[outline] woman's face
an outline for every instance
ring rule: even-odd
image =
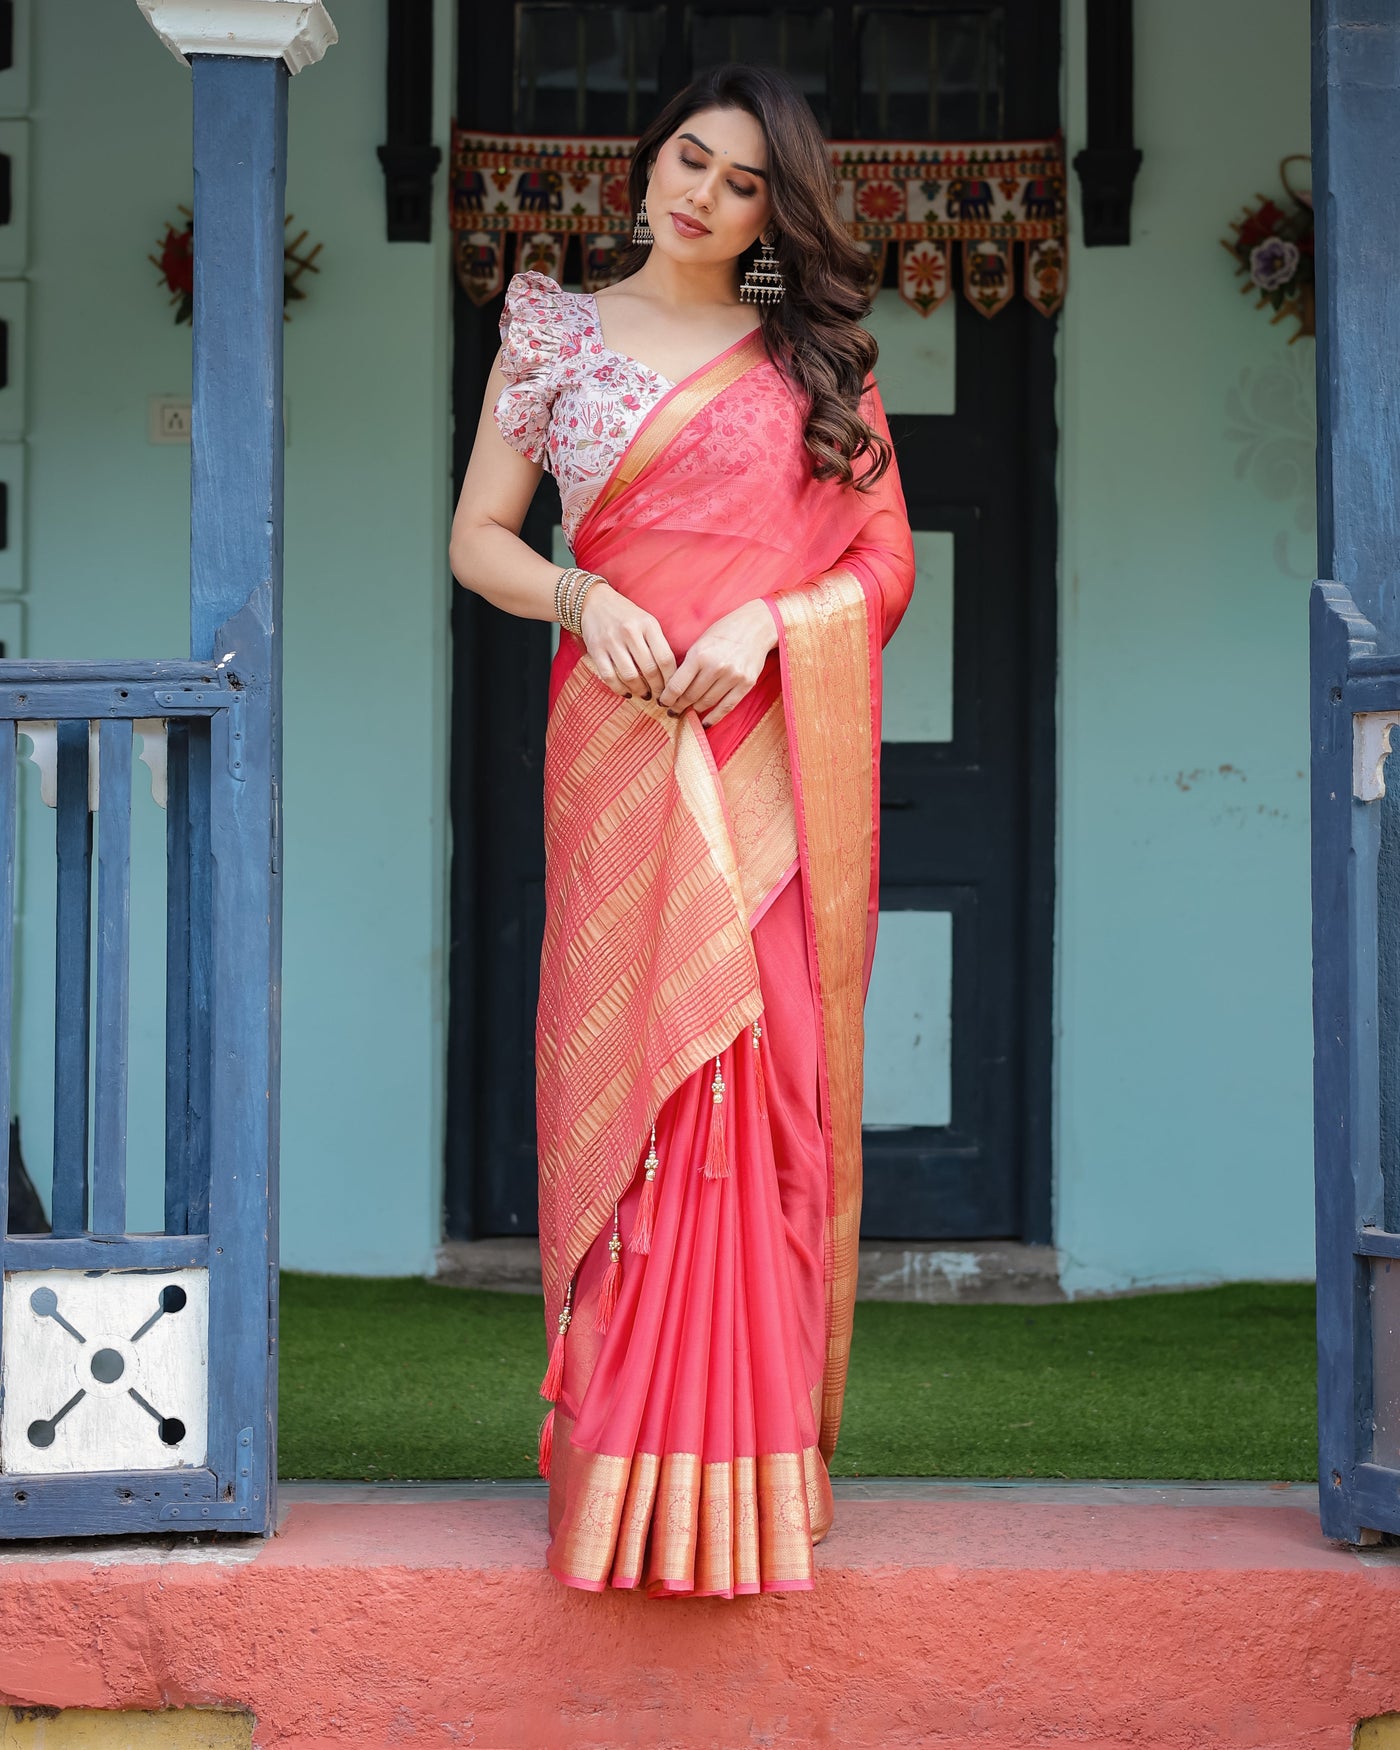
[[[647,188],[646,203],[655,249],[682,264],[707,265],[734,260],[749,249],[773,216],[767,177],[768,157],[766,140],[758,120],[743,110],[713,107],[694,114],[659,149]]]

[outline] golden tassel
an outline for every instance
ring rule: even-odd
[[[609,1242],[610,1261],[606,1269],[600,1290],[598,1308],[595,1320],[595,1330],[601,1334],[605,1334],[610,1324],[620,1291],[622,1270],[622,1242],[620,1237],[618,1205],[614,1206],[614,1227]]]
[[[765,1080],[760,1049],[760,1041],[762,1037],[762,1028],[759,1021],[755,1019],[752,1029],[752,1042],[757,1089],[757,1102],[760,1115],[766,1123],[768,1116]]]
[[[636,1254],[645,1256],[650,1253],[654,1232],[656,1205],[656,1180],[659,1163],[656,1147],[656,1132],[653,1124],[648,1152],[644,1165],[644,1180],[637,1212],[627,1247]]]
[[[731,1176],[725,1144],[723,1120],[723,1105],[725,1090],[721,1059],[718,1055],[715,1060],[715,1073],[711,1086],[712,1102],[708,1143],[703,1169],[704,1178],[712,1180],[724,1179]]]
[[[574,1283],[572,1278],[568,1286],[564,1303],[559,1314],[557,1334],[552,1347],[546,1372],[539,1389],[541,1398],[552,1401],[557,1400],[562,1390],[565,1340],[572,1317],[571,1305]]]

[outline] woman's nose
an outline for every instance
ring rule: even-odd
[[[701,178],[694,187],[691,194],[692,203],[698,208],[708,210],[713,209],[717,185],[717,172],[711,171]]]

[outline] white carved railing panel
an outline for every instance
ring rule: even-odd
[[[0,1413],[0,1472],[8,1474],[87,1472],[201,1466],[206,1462],[208,1410],[208,1273],[201,1269],[91,1272],[53,1269],[9,1272],[4,1283],[3,1409]]]

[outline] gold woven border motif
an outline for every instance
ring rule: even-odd
[[[702,1464],[698,1453],[636,1453],[631,1459],[572,1450],[566,1455],[568,1483],[551,1480],[552,1516],[558,1521],[548,1560],[555,1573],[590,1587],[647,1585],[650,1589],[720,1595],[810,1584],[814,1571],[813,1543],[830,1528],[831,1498],[826,1467],[815,1447],[801,1452],[747,1456]]]
[[[640,1458],[631,1464],[625,1457],[579,1451],[570,1444],[563,1454],[565,1469],[562,1479],[551,1476],[552,1505],[557,1492],[556,1526],[549,1554],[550,1565],[559,1575],[599,1587],[610,1582],[626,1542],[629,1549],[637,1542],[634,1491],[639,1481],[645,1484],[645,1467]],[[641,1541],[644,1546],[650,1502],[641,1522]],[[656,1460],[652,1460],[651,1483],[654,1491]],[[556,1466],[562,1454],[556,1437]]]
[[[792,778],[782,697],[775,700],[720,771],[720,780],[729,813],[747,915],[752,919],[766,897],[796,861],[798,854]]]
[[[809,1515],[805,1455],[798,1453],[760,1454],[757,1461],[758,1538],[760,1567],[766,1581],[770,1584],[799,1584],[812,1578],[814,1571],[812,1528]]]
[[[647,1586],[689,1589],[694,1586],[696,1545],[699,1529],[701,1459],[696,1453],[665,1453],[661,1459],[659,1481],[654,1509],[647,1575]]]
[[[827,1227],[826,1357],[823,1377],[820,1444],[823,1456],[831,1457],[839,1428],[853,1323],[862,1181],[863,981],[873,842],[873,732],[870,687],[868,610],[862,585],[849,571],[835,570],[809,584],[776,597],[782,622],[788,726],[800,788],[808,904],[812,912],[826,1065],[824,1111],[833,1168]]]

